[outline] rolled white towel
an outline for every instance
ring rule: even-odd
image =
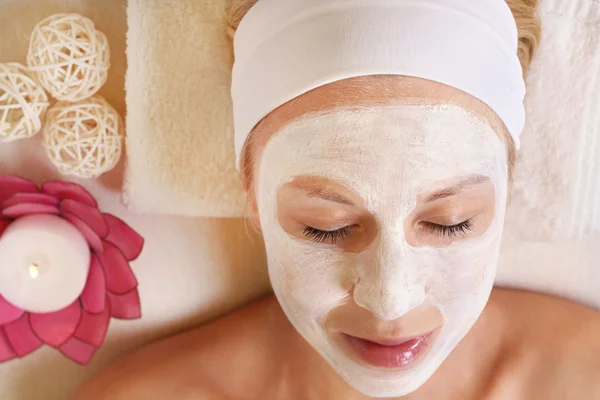
[[[527,121],[517,164],[511,203],[507,217],[505,237],[497,283],[506,286],[530,289],[570,298],[600,308],[600,2],[596,0],[546,0],[541,2],[539,11],[543,29],[542,42],[528,78]]]

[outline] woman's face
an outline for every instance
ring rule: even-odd
[[[254,171],[256,203],[267,251],[270,278],[276,295],[286,315],[298,331],[351,386],[368,395],[382,397],[400,396],[412,392],[425,383],[470,329],[483,310],[493,285],[505,211],[508,179],[506,147],[488,120],[472,108],[466,109],[451,102],[394,97],[386,106],[369,103],[339,106],[308,113],[280,124],[261,150]]]

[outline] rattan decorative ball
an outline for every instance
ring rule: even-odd
[[[78,14],[56,14],[45,19],[36,26],[30,39],[27,63],[45,89],[55,98],[62,101],[69,101],[74,102],[88,98],[96,93],[106,83],[110,62],[110,51],[108,41],[104,34],[96,29],[93,21]]]
[[[43,133],[43,139],[44,145],[51,160],[62,174],[75,176],[83,178],[95,178],[114,168],[121,158],[124,134],[124,125],[121,118],[112,106],[100,96],[95,96],[75,103],[59,102],[48,111]]]
[[[49,105],[48,98],[42,87],[37,84],[23,65],[16,63],[0,64],[0,141],[7,142],[34,136],[41,130],[41,118]]]

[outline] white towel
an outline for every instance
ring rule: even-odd
[[[497,283],[506,286],[535,290],[568,298],[600,308],[600,0],[544,0],[540,6],[540,15],[543,26],[543,40],[528,80],[527,113],[528,117],[518,161],[512,199],[508,214],[502,255]]]
[[[243,215],[245,196],[235,167],[233,144],[233,122],[230,92],[231,73],[233,61],[232,45],[227,37],[223,21],[225,0],[198,1],[194,0],[158,1],[130,0],[128,4],[128,69],[126,81],[128,114],[126,119],[128,164],[125,180],[124,200],[135,212],[146,213],[222,217]]]

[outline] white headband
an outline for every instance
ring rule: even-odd
[[[383,74],[402,75],[427,79],[454,87],[483,101],[501,118],[518,147],[525,118],[524,106],[525,86],[517,53],[518,35],[515,20],[505,0],[259,0],[242,20],[235,36],[234,47],[235,58],[231,88],[234,114],[235,146],[238,167],[243,146],[252,129],[267,114],[295,97],[328,83],[352,77]]]

